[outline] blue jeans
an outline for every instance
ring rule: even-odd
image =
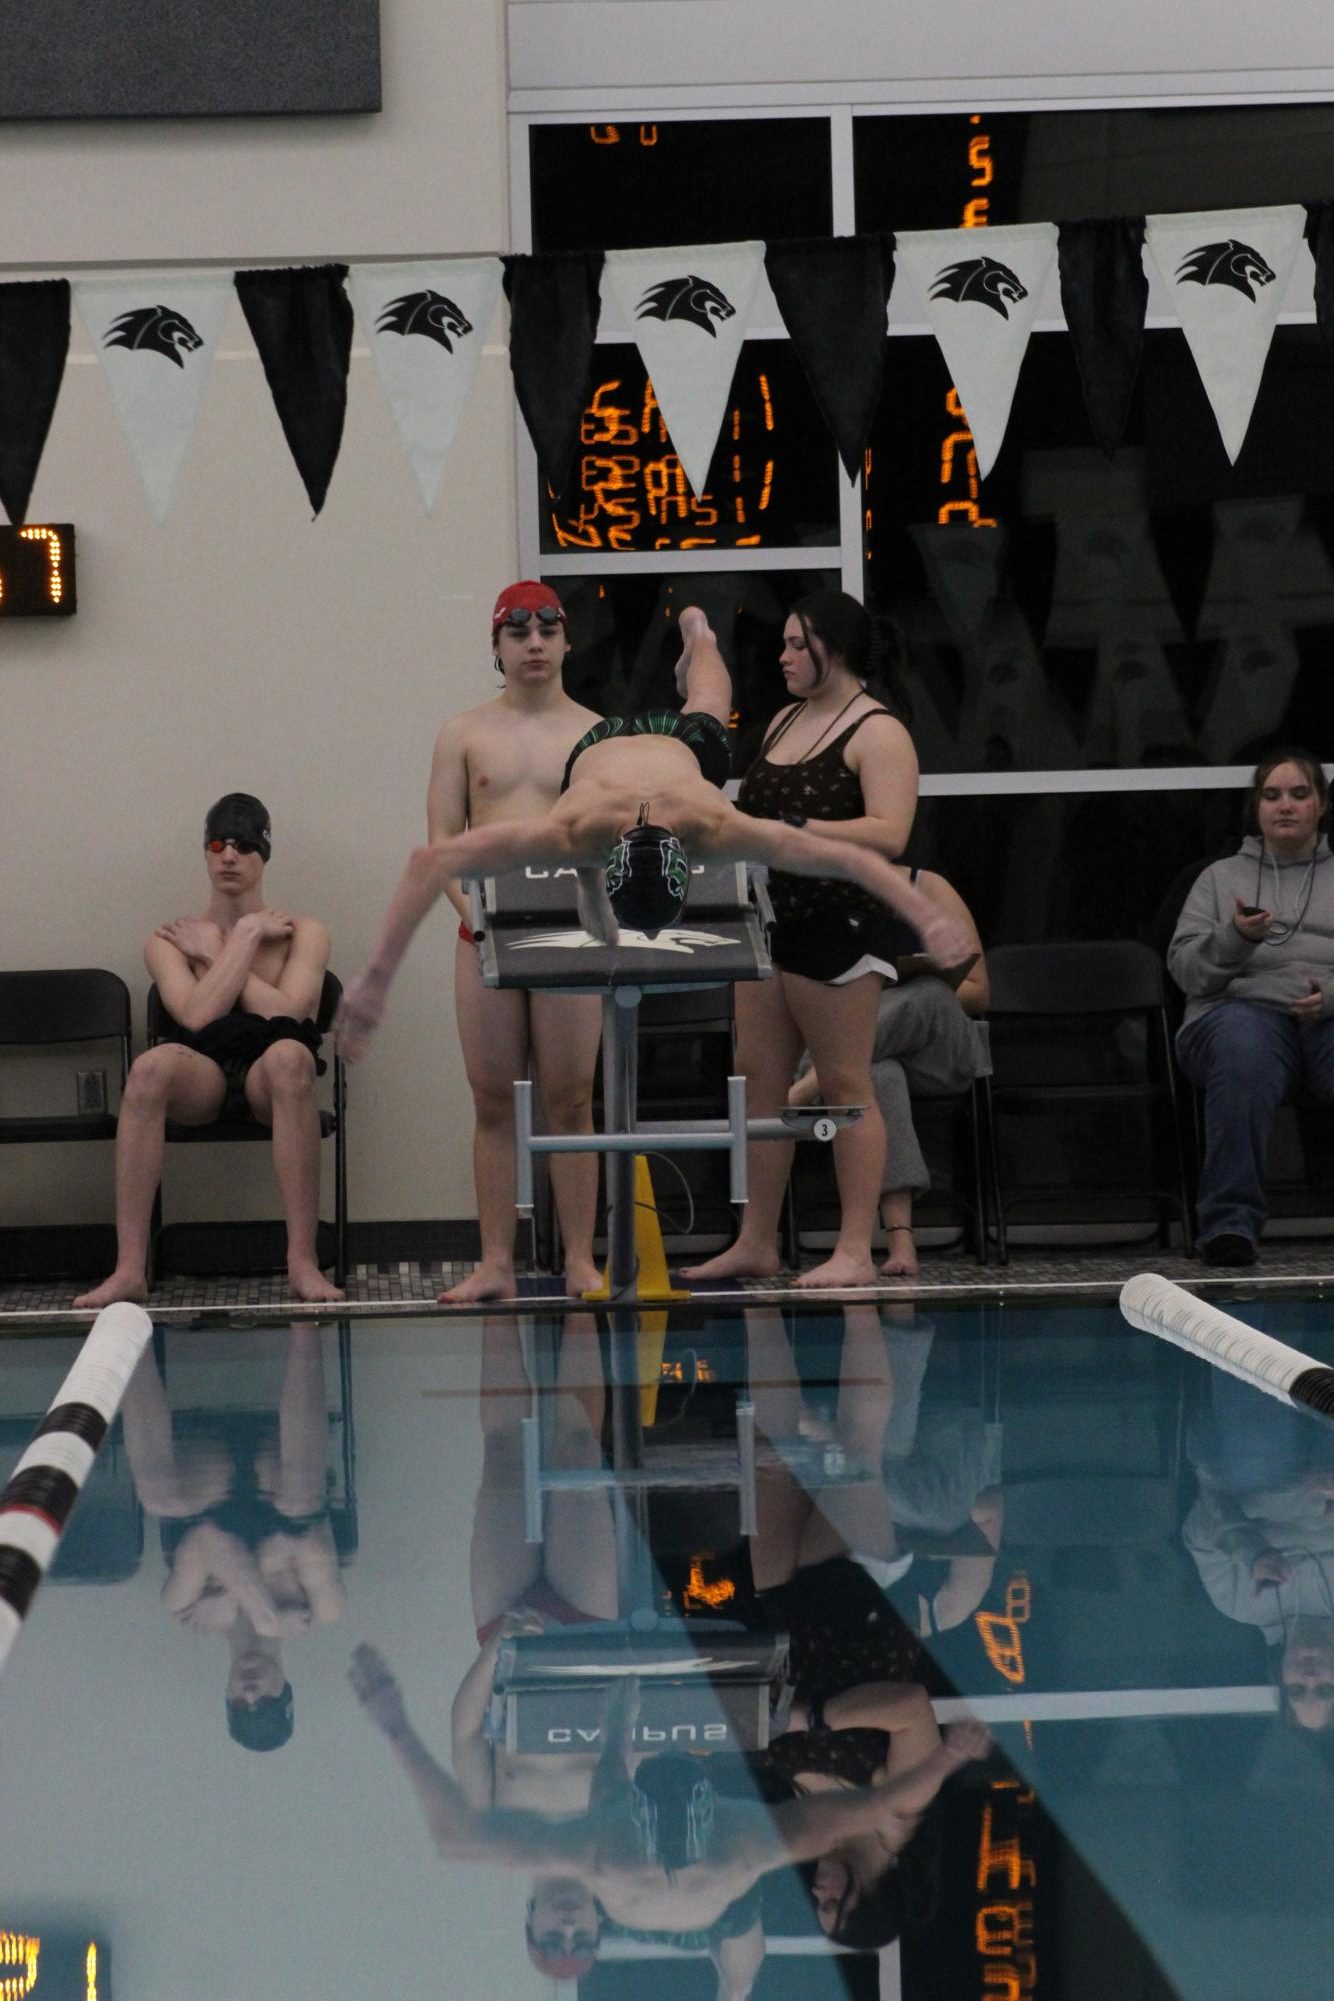
[[[1305,1091],[1325,1103],[1334,1104],[1334,1017],[1304,1025],[1275,1007],[1239,999],[1223,1001],[1178,1031],[1176,1047],[1183,1073],[1205,1093],[1205,1151],[1198,1201],[1198,1233],[1203,1242],[1227,1233],[1258,1241],[1266,1214],[1263,1185],[1266,1149],[1278,1106]]]

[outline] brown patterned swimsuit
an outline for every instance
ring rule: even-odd
[[[886,980],[895,980],[894,960],[921,950],[916,934],[870,894],[851,882],[791,875],[774,871],[769,876],[769,891],[777,921],[771,944],[772,959],[782,970],[833,985],[868,971],[879,971]],[[864,817],[865,807],[858,776],[844,760],[846,745],[867,720],[891,713],[879,707],[866,710],[827,744],[794,764],[772,764],[767,755],[805,708],[802,702],[770,733],[742,781],[736,801],[738,809],[753,816],[780,819],[797,814],[809,821],[836,822]]]

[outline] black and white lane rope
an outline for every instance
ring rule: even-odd
[[[1283,1400],[1334,1417],[1334,1369],[1251,1327],[1158,1274],[1144,1273],[1127,1280],[1120,1294],[1120,1310],[1131,1325],[1165,1339]]]
[[[0,1673],[56,1550],[97,1451],[114,1419],[129,1380],[152,1335],[152,1322],[142,1307],[118,1302],[100,1312],[54,1401],[0,1494]]]

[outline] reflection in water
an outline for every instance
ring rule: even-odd
[[[1329,1733],[1334,1726],[1334,1428],[1314,1415],[1262,1394],[1216,1369],[1210,1372],[1206,1401],[1197,1411],[1189,1439],[1200,1491],[1184,1522],[1183,1536],[1211,1600],[1221,1613],[1262,1633],[1287,1720],[1302,1730]]]
[[[524,1443],[535,1391],[518,1324],[494,1316],[483,1322],[481,1367],[483,1466],[472,1535],[472,1603],[480,1651],[453,1700],[450,1772],[437,1762],[408,1719],[396,1676],[374,1647],[357,1648],[350,1677],[365,1711],[393,1748],[440,1854],[531,1873],[525,1935],[533,1965],[555,1979],[588,1973],[605,1937],[709,1953],[725,1995],[749,1994],[765,1955],[760,1886],[767,1875],[802,1864],[819,1927],[835,1942],[860,1949],[882,1946],[934,1900],[900,1860],[949,1774],[990,1750],[981,1725],[957,1724],[943,1740],[921,1681],[922,1646],[883,1594],[913,1559],[899,1550],[882,1468],[895,1394],[889,1348],[875,1307],[847,1308],[832,1416],[806,1405],[782,1313],[747,1312],[743,1366],[755,1428],[754,1534],[738,1549],[728,1605],[748,1626],[783,1635],[792,1685],[774,1691],[751,1758],[710,1758],[698,1740],[710,1733],[682,1724],[693,1750],[648,1751],[669,1729],[640,1726],[642,1677],[673,1669],[660,1643],[686,1603],[662,1571],[619,1561],[611,1485],[650,1501],[655,1462],[645,1449],[644,1396],[637,1365],[604,1375],[602,1343],[591,1315],[565,1319],[545,1400],[544,1477]],[[568,1728],[547,1731],[539,1751],[519,1748],[496,1677],[499,1666],[556,1625],[567,1629]],[[705,1446],[695,1479],[699,1540],[713,1535],[718,1452]],[[706,1617],[687,1626],[705,1668],[735,1626]],[[524,1481],[542,1478],[546,1509],[535,1539]],[[596,1723],[578,1697],[590,1684],[604,1688]],[[603,1477],[604,1428],[616,1463],[614,1483]],[[636,1522],[653,1546],[653,1510],[641,1505]],[[687,1567],[693,1596],[704,1568],[698,1556]]]
[[[209,1424],[204,1433],[177,1437],[156,1357],[147,1351],[128,1387],[122,1408],[126,1452],[139,1501],[162,1520],[162,1549],[169,1566],[160,1601],[177,1623],[197,1633],[225,1635],[230,1659],[226,1685],[227,1726],[234,1741],[253,1751],[277,1750],[292,1736],[295,1703],[283,1660],[283,1644],[341,1616],[345,1602],[326,1494],[328,1427],[321,1336],[316,1323],[292,1323],[276,1421],[268,1413],[232,1413]]]

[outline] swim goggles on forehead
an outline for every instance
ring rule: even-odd
[[[605,869],[605,881],[608,894],[614,896],[629,882],[634,874],[644,872],[644,858],[655,849],[659,875],[675,898],[684,901],[689,887],[689,867],[684,850],[675,835],[665,833],[655,840],[650,834],[646,840],[644,831],[636,829],[621,837],[612,852]],[[640,864],[636,870],[636,857]]]
[[[535,616],[540,630],[549,631],[564,623],[562,611],[554,605],[543,605],[534,611],[527,607],[516,607],[506,612],[497,629],[506,628],[516,632],[525,632]]]

